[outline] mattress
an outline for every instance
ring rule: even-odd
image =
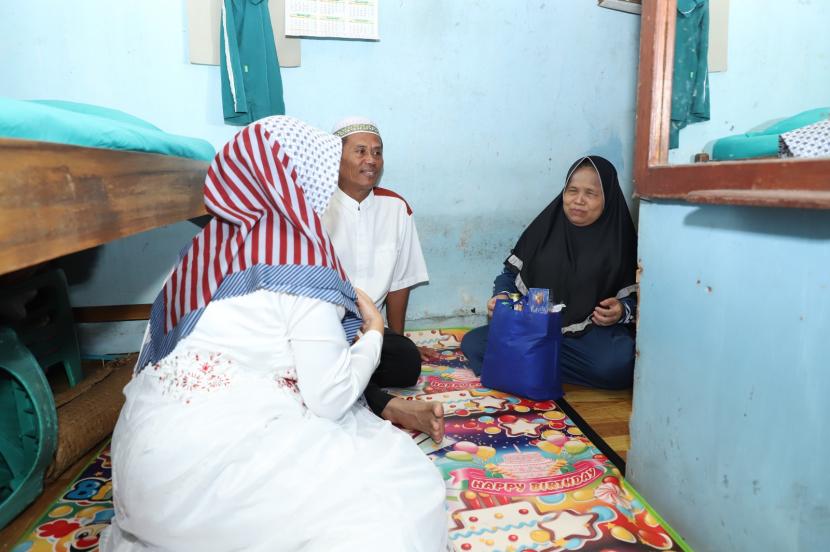
[[[210,143],[201,139],[167,133],[146,121],[118,110],[87,104],[53,100],[19,100],[0,97],[0,137],[26,139],[91,147],[154,153],[210,161],[216,152]]]
[[[826,119],[830,116],[830,107],[823,107],[802,112],[793,116],[778,120],[746,133],[724,137],[713,142],[711,158],[714,161],[721,161],[767,157],[778,157],[779,135]]]

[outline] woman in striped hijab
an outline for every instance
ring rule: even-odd
[[[431,552],[445,547],[444,486],[439,473],[408,436],[357,403],[379,360],[384,321],[368,296],[351,287],[320,220],[338,181],[341,140],[290,117],[267,117],[244,128],[215,157],[205,182],[205,203],[213,218],[185,250],[155,302],[134,378],[124,389],[126,399],[112,441],[113,483],[116,516],[102,540],[101,551],[172,550],[407,550]],[[362,338],[352,343],[362,318]]]

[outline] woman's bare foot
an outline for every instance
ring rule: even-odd
[[[444,430],[443,406],[439,403],[433,403],[417,400],[409,400],[399,397],[394,397],[386,406],[382,412],[382,418],[409,430],[417,430],[427,434],[438,444],[443,438]]]

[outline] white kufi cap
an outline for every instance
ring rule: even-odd
[[[359,116],[351,116],[343,119],[336,123],[332,130],[332,134],[342,139],[352,134],[364,132],[374,134],[380,136],[379,130],[373,121],[365,117]]]

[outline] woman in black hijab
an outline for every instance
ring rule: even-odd
[[[613,389],[629,387],[633,381],[634,341],[630,326],[634,319],[636,303],[636,234],[630,214],[619,185],[616,170],[610,162],[600,156],[589,156],[577,160],[568,171],[565,188],[536,218],[522,234],[505,263],[505,270],[495,279],[493,296],[488,303],[488,316],[492,316],[495,301],[517,291],[525,295],[530,287],[549,289],[553,302],[566,304],[562,317],[563,333],[560,362],[564,382],[594,387]],[[475,372],[480,373],[487,342],[488,325],[470,331],[463,339],[461,347]]]

